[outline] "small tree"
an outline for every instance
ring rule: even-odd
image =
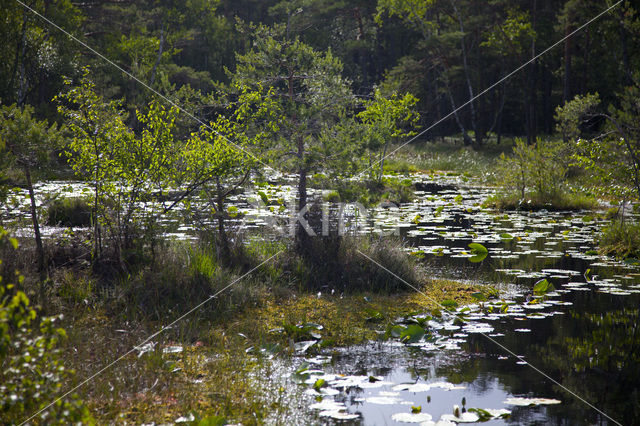
[[[57,111],[66,119],[72,138],[66,149],[65,153],[74,172],[89,182],[92,190],[93,246],[92,259],[97,262],[102,256],[102,227],[112,228],[107,201],[108,195],[116,192],[117,178],[119,171],[118,150],[127,145],[127,140],[134,140],[134,134],[125,126],[126,114],[121,109],[122,101],[107,101],[95,92],[95,86],[88,76],[89,72],[86,68],[79,85],[54,98],[60,103]],[[67,79],[66,84],[70,86],[74,83]],[[116,209],[121,208],[118,202]]]
[[[238,122],[244,122],[247,128],[267,129],[277,121],[277,132],[272,132],[272,138],[267,157],[278,165],[278,169],[291,171],[297,174],[298,211],[304,218],[307,206],[307,179],[309,174],[328,171],[343,178],[355,174],[361,155],[368,149],[372,156],[383,150],[379,157],[383,159],[388,145],[393,138],[411,134],[406,128],[414,125],[419,116],[412,109],[417,100],[411,95],[383,97],[378,90],[373,100],[365,103],[365,109],[358,118],[356,112],[357,103],[347,81],[342,78],[342,63],[330,51],[318,52],[290,34],[289,27],[277,25],[273,27],[259,26],[251,27],[255,40],[250,51],[237,57],[237,68],[231,80],[257,93],[271,92],[271,104],[263,107],[274,111],[268,118],[237,116]],[[296,244],[299,251],[305,251],[307,236],[303,223],[297,223],[296,234]]]
[[[95,260],[101,259],[103,246],[103,231],[110,240],[115,257],[123,263],[123,251],[128,253],[133,249],[142,249],[146,243],[140,237],[151,242],[152,249],[159,216],[167,213],[177,205],[179,200],[191,195],[198,186],[212,178],[205,173],[195,174],[184,161],[185,146],[174,137],[175,121],[178,112],[177,108],[166,108],[157,102],[151,102],[146,112],[137,111],[137,118],[143,130],[137,135],[125,125],[126,114],[121,110],[121,101],[107,101],[96,93],[94,85],[86,72],[79,85],[57,97],[60,102],[59,110],[66,119],[74,137],[65,152],[73,170],[80,176],[90,182],[93,194],[94,240],[93,256]],[[182,189],[178,199],[166,205],[156,200],[166,198],[167,193],[173,189]]]
[[[542,202],[551,202],[561,195],[565,181],[567,168],[565,167],[561,153],[562,147],[555,143],[538,139],[535,145],[529,145],[518,137],[513,148],[513,155],[509,156],[501,155],[499,162],[499,173],[501,177],[503,188],[509,193],[516,193],[522,203],[529,193]]]
[[[370,153],[370,167],[374,167],[379,164],[379,171],[376,177],[380,182],[384,171],[384,163],[390,143],[397,138],[414,136],[416,134],[412,129],[416,127],[420,116],[413,108],[419,100],[410,93],[400,96],[395,92],[387,97],[383,96],[380,90],[376,88],[373,99],[364,102],[365,109],[356,115],[364,125],[365,143]],[[378,158],[374,163],[371,159],[374,154],[378,154]]]
[[[297,193],[299,212],[304,212],[307,206],[307,178],[310,173],[322,170],[325,166],[326,156],[322,155],[323,146],[321,136],[336,126],[354,104],[355,99],[346,81],[341,77],[342,63],[330,51],[321,53],[289,34],[289,28],[279,25],[268,27],[260,25],[249,28],[254,32],[254,41],[251,49],[246,53],[237,56],[236,72],[232,76],[232,82],[257,90],[271,90],[278,109],[281,113],[278,136],[271,145],[270,155],[272,160],[277,162],[279,168],[296,172],[298,176]],[[298,223],[296,233],[297,247],[301,249],[305,248],[307,237],[302,224]],[[267,123],[255,123],[260,127]]]
[[[17,424],[25,421],[27,417],[41,410],[35,418],[38,423],[54,425],[80,424],[92,424],[93,420],[84,404],[74,394],[68,399],[49,404],[56,394],[60,392],[67,379],[74,373],[65,368],[61,360],[60,341],[66,337],[65,331],[55,326],[56,318],[39,318],[24,292],[18,290],[14,284],[3,282],[0,275],[0,410],[4,424]],[[0,245],[12,244],[17,249],[17,241],[9,237],[4,229],[0,227]]]
[[[121,102],[105,100],[95,92],[95,87],[86,73],[79,85],[58,98],[61,102],[60,111],[67,119],[75,137],[68,147],[67,155],[72,168],[91,183],[93,193],[94,231],[94,259],[101,258],[103,229],[110,238],[116,258],[123,262],[123,251],[142,250],[147,243],[151,243],[152,252],[159,219],[183,202],[190,206],[192,197],[204,191],[203,195],[213,193],[222,251],[226,257],[229,253],[224,223],[224,203],[227,196],[246,181],[255,158],[248,150],[253,146],[262,144],[267,134],[271,134],[278,117],[272,99],[273,91],[257,92],[238,86],[238,101],[230,104],[231,118],[221,116],[209,126],[205,126],[182,142],[175,134],[178,108],[166,108],[157,102],[151,102],[146,112],[137,111],[137,120],[143,127],[137,135],[125,125],[126,114],[121,111]],[[254,131],[249,124],[263,121],[271,123]]]
[[[202,126],[197,133],[193,134],[183,149],[182,156],[185,174],[180,180],[194,183],[201,182],[198,188],[213,212],[217,223],[218,240],[222,257],[229,260],[230,252],[225,222],[229,215],[225,206],[227,197],[246,182],[255,166],[261,162],[257,156],[278,131],[281,113],[273,88],[265,91],[260,86],[254,91],[245,86],[234,86],[234,91],[238,99],[228,104],[225,112],[207,126]],[[194,209],[189,209],[192,215],[196,215],[203,209],[199,206]]]
[[[621,94],[619,106],[610,105],[607,113],[599,112],[598,107],[600,101],[598,95],[578,96],[557,110],[558,129],[575,143],[576,151],[574,157],[576,164],[589,171],[598,183],[595,188],[603,195],[617,198],[625,201],[633,198],[640,199],[640,89],[637,84],[626,88]],[[589,120],[602,123],[601,131],[594,138],[581,138],[580,125]]]
[[[9,154],[9,160],[21,168],[24,174],[30,199],[30,213],[35,237],[38,268],[43,278],[46,271],[46,265],[44,249],[41,236],[32,176],[33,171],[45,165],[50,159],[53,151],[60,146],[61,134],[56,124],[49,125],[46,120],[38,121],[33,115],[33,107],[27,105],[23,108],[13,105],[0,107],[0,138]]]

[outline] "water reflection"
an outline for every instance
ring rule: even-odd
[[[420,199],[396,212],[379,212],[382,221],[392,228],[402,222],[402,234],[410,243],[409,251],[423,259],[426,267],[435,275],[496,284],[515,302],[505,314],[485,314],[477,306],[469,317],[474,326],[455,330],[439,329],[440,340],[436,344],[404,345],[398,342],[351,348],[341,351],[323,371],[365,377],[373,375],[390,384],[375,388],[347,387],[335,398],[347,405],[349,413],[359,415],[354,424],[401,424],[397,420],[412,420],[393,416],[398,413],[411,413],[413,407],[436,421],[453,410],[454,404],[461,408],[506,409],[512,411],[508,419],[493,419],[485,424],[569,425],[614,424],[604,416],[530,367],[529,362],[622,424],[635,424],[640,416],[640,338],[638,331],[640,296],[639,276],[635,267],[599,256],[593,250],[593,239],[603,221],[590,219],[586,213],[511,213],[507,215],[484,211],[478,206],[491,190],[481,188],[441,187],[422,185],[423,189],[438,188],[438,192],[421,194]],[[544,277],[557,288],[544,303],[530,305],[532,284]],[[560,404],[525,406],[511,405],[512,397],[533,397],[560,400]],[[468,246],[472,242],[481,242],[490,252],[481,263],[468,262],[472,254]],[[478,331],[486,333],[520,357],[513,357]],[[433,386],[437,382],[452,384],[452,388]],[[402,388],[403,383],[416,385]]]

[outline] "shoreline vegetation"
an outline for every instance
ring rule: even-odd
[[[291,408],[283,401],[272,400],[265,406],[264,386],[274,386],[282,377],[255,377],[271,368],[264,361],[273,356],[288,357],[297,353],[297,343],[320,337],[308,353],[389,339],[388,330],[399,317],[443,308],[433,302],[453,301],[458,305],[470,304],[481,287],[444,279],[430,279],[398,241],[343,237],[330,273],[321,273],[324,261],[303,259],[288,247],[255,239],[233,247],[233,263],[220,262],[213,251],[202,244],[172,243],[162,249],[166,256],[152,264],[139,265],[135,273],[114,281],[96,274],[81,260],[58,269],[45,286],[39,285],[36,270],[26,274],[22,286],[41,316],[64,313],[57,325],[67,330],[67,338],[60,339],[57,346],[68,370],[75,372],[76,380],[87,376],[137,345],[147,336],[240,277],[243,273],[283,249],[272,263],[267,263],[148,344],[143,346],[77,392],[97,423],[129,421],[137,423],[173,421],[186,413],[203,414],[212,419],[240,421],[244,424],[260,423],[275,413],[286,417]],[[3,271],[29,266],[25,256],[31,247],[4,248]],[[359,255],[358,249],[420,289],[418,293]],[[332,238],[314,251],[331,256],[336,250],[336,239]],[[211,392],[216,395],[212,402],[195,396]],[[206,382],[196,380],[205,374]],[[154,390],[153,397],[143,389]]]

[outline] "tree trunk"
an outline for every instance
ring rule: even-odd
[[[46,267],[44,250],[40,232],[39,224],[37,216],[37,212],[35,198],[29,166],[25,164],[24,169],[25,175],[27,182],[28,190],[30,198],[30,208],[35,237],[36,247],[36,254],[38,265],[38,270],[40,274],[40,277],[43,281],[46,277]]]
[[[537,129],[536,110],[537,98],[536,94],[537,82],[537,62],[535,59],[530,65],[530,70],[528,104],[529,113],[528,114],[528,120],[527,137],[529,145],[536,143],[537,139]],[[533,0],[532,5],[532,27],[535,32],[537,15],[536,11],[537,7],[537,1]],[[533,37],[531,43],[531,59],[535,58],[536,54],[536,50],[535,37]]]
[[[618,27],[619,31],[622,54],[622,60],[624,69],[626,84],[631,86],[633,83],[633,79],[629,57],[628,50],[628,36],[627,31],[624,25],[625,15],[625,10],[624,6],[620,8],[620,21]]]
[[[18,71],[21,62],[21,58],[24,58],[24,53],[26,45],[26,32],[28,17],[26,8],[23,12],[23,20],[21,30],[21,36],[16,47],[16,51],[15,56],[14,63],[12,67],[11,76],[8,85],[8,92],[12,92],[13,90],[14,83],[18,75]]]
[[[464,38],[465,35],[462,17],[459,13],[454,1],[455,0],[451,0],[452,7],[458,18],[460,30],[462,34],[461,43],[461,50],[463,63],[463,67],[466,81],[467,89],[469,96],[469,103],[471,114],[471,125],[475,134],[475,144],[478,146],[482,145],[482,136],[478,126],[476,109],[474,100],[474,93],[470,77],[466,47]]]
[[[307,171],[305,163],[305,155],[304,138],[302,134],[297,133],[291,137],[296,137],[297,152],[296,155],[299,163],[298,168],[299,173],[297,193],[298,191],[298,213],[304,209],[307,203]],[[306,234],[305,230],[299,220],[296,224],[295,238],[296,250],[301,254],[305,253],[308,246],[308,238],[310,237]],[[293,70],[290,70],[288,77],[288,94],[292,109],[294,105],[294,98],[293,81],[294,77]],[[293,123],[297,123],[297,116],[294,111],[292,118]],[[308,217],[305,213],[304,218]]]
[[[585,31],[585,46],[583,54],[583,73],[581,94],[588,93],[589,81],[589,55],[591,47],[591,41],[589,28],[586,28]]]
[[[299,176],[297,192],[298,192],[298,212],[302,211],[305,207],[307,203],[307,171],[304,162],[304,139],[300,135],[298,138],[298,158],[300,162],[299,169]],[[296,224],[296,245],[299,253],[305,253],[308,246],[309,237],[299,220]],[[307,215],[305,213],[304,218],[306,219]]]
[[[569,36],[564,43],[564,61],[563,96],[563,103],[570,101],[571,95],[571,39]],[[571,32],[571,28],[569,23],[569,19],[567,16],[565,24],[565,36],[568,36]]]
[[[380,170],[378,180],[381,183],[384,172],[384,163],[389,144],[390,144],[390,139],[388,139],[385,143],[380,161]]]
[[[161,28],[158,53],[157,58],[152,70],[150,80],[150,86],[154,86],[153,85],[155,79],[157,68],[161,60],[162,55],[163,51],[164,37],[164,25],[165,27],[164,20],[161,27]]]
[[[216,201],[217,217],[218,227],[219,241],[221,253],[222,257],[225,261],[230,259],[230,252],[228,238],[226,232],[224,220],[225,211],[224,210],[224,206],[223,191],[220,182],[220,178],[216,176],[216,188],[217,194]]]
[[[474,143],[468,135],[464,126],[458,114],[457,109],[446,75],[444,79],[445,83],[445,89],[449,99],[455,120],[462,134],[464,145],[470,145]]]

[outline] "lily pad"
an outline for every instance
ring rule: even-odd
[[[482,244],[476,243],[471,243],[468,245],[470,249],[471,247],[472,252],[476,254],[488,253],[488,249],[484,246]]]
[[[547,405],[559,404],[562,402],[556,399],[540,398],[533,398],[515,397],[511,397],[506,399],[503,403],[509,405],[524,406]]]
[[[542,279],[535,283],[535,284],[533,288],[533,293],[538,296],[543,295],[551,291],[555,290],[554,286],[545,279]]]
[[[400,338],[403,343],[414,343],[420,341],[424,337],[426,333],[424,329],[418,325],[412,324],[406,327],[400,334]]]
[[[427,413],[397,413],[392,415],[391,419],[398,422],[411,423],[419,423],[432,420],[432,416]]]

